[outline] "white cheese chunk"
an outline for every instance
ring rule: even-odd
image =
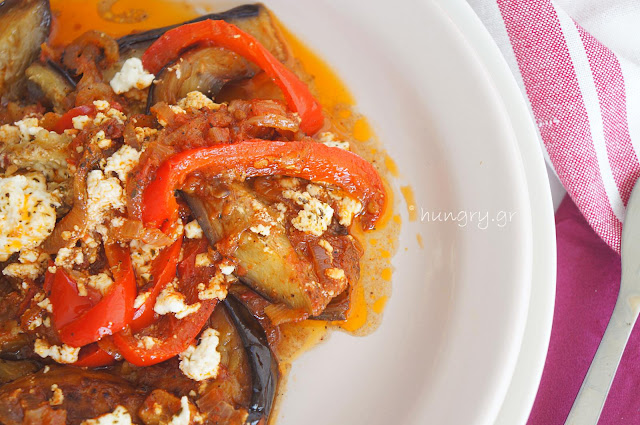
[[[129,172],[135,168],[138,163],[141,153],[134,148],[128,145],[123,145],[120,149],[107,159],[104,171],[106,175],[112,172],[116,173],[119,179],[124,182],[126,179]]]
[[[0,227],[0,261],[6,261],[11,254],[26,248],[33,248],[39,245],[52,232],[56,222],[56,213],[55,208],[59,203],[57,197],[48,192],[44,175],[34,173],[27,175],[16,175],[0,179]]]
[[[93,419],[89,419],[82,422],[81,425],[132,425],[132,421],[131,417],[129,413],[125,407],[119,405],[115,408],[113,412],[105,414]]]
[[[52,392],[52,396],[49,400],[49,404],[52,406],[56,406],[61,405],[64,401],[64,396],[63,392],[59,387],[57,384],[53,384],[50,388]]]
[[[137,295],[137,296],[134,301],[134,309],[138,309],[139,308],[146,302],[149,297],[151,293],[150,291],[146,291]]]
[[[39,126],[39,120],[34,117],[28,117],[14,123],[19,129],[23,140],[29,140],[33,136],[37,135],[43,128]]]
[[[118,178],[114,177],[106,177],[101,170],[93,170],[88,173],[87,180],[87,191],[88,195],[87,210],[87,214],[90,223],[89,230],[103,222],[106,214],[112,209],[124,211],[125,203],[122,187]]]
[[[300,231],[312,234],[316,236],[321,236],[327,229],[331,222],[334,211],[328,204],[322,202],[316,198],[312,197],[308,192],[304,192],[289,190],[284,190],[283,196],[294,201],[304,208],[291,221],[292,225]]]
[[[176,290],[175,281],[166,286],[159,295],[154,306],[154,310],[157,314],[162,315],[173,313],[178,320],[198,311],[201,305],[199,302],[190,305],[186,304],[186,300],[184,295]]]
[[[156,77],[152,74],[147,72],[143,67],[142,61],[138,58],[130,58],[125,61],[119,73],[118,71],[109,83],[116,94],[122,94],[134,88],[141,89],[148,88]]]
[[[55,345],[51,345],[45,340],[39,338],[35,340],[34,348],[34,352],[43,358],[49,357],[58,363],[67,364],[75,363],[78,359],[80,347],[71,347],[65,344],[59,346]]]
[[[191,418],[191,412],[190,412],[188,399],[185,395],[181,399],[181,409],[179,413],[173,416],[167,425],[189,425]]]
[[[180,359],[180,363],[179,367],[184,374],[191,379],[198,381],[217,377],[218,372],[221,359],[220,353],[216,350],[219,343],[219,334],[217,330],[208,327],[201,335],[199,344],[196,346],[190,345],[184,352],[179,355]]]
[[[23,249],[20,253],[18,260],[20,262],[10,264],[5,267],[2,272],[4,275],[14,277],[18,279],[25,280],[29,279],[34,280],[45,272],[50,256],[45,253],[35,249]]]
[[[327,146],[332,147],[336,147],[345,150],[349,150],[350,148],[349,142],[339,140],[335,134],[331,132],[324,132],[319,134],[319,141]]]
[[[149,281],[151,277],[151,267],[154,259],[158,256],[160,251],[158,248],[138,240],[131,240],[130,246],[132,265],[137,276],[145,281]]]
[[[258,225],[250,227],[250,230],[254,233],[258,234],[265,237],[270,235],[271,226],[266,226],[263,224],[258,224]]]
[[[93,119],[86,115],[80,115],[72,118],[72,122],[74,129],[79,130],[83,130],[87,125],[93,121]]]
[[[361,203],[357,200],[346,196],[340,196],[332,192],[329,192],[331,197],[338,202],[338,209],[339,223],[344,226],[350,226],[352,223],[353,217],[361,212],[363,207]]]
[[[188,93],[186,97],[180,100],[177,105],[182,108],[185,109],[199,110],[205,108],[215,110],[219,109],[221,105],[214,102],[204,94],[198,91],[193,91]]]
[[[193,220],[184,226],[185,236],[190,239],[200,239],[203,237],[203,233],[202,229],[197,221],[198,220]]]
[[[210,300],[214,299],[223,300],[225,299],[228,293],[227,280],[233,280],[233,276],[224,275],[221,271],[212,277],[207,285],[203,283],[198,284],[197,288],[198,290],[198,298],[201,300]]]
[[[97,290],[104,296],[108,293],[110,289],[114,282],[108,274],[104,273],[101,273],[96,275],[91,275],[88,280],[87,285]]]

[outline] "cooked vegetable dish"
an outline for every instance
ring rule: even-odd
[[[6,0],[0,2],[0,354],[0,424],[267,424],[283,372],[276,348],[283,326],[309,321],[339,323],[348,318],[365,248],[360,236],[375,228],[389,209],[385,182],[375,167],[350,149],[310,88],[308,76],[293,65],[292,53],[268,9],[261,5],[246,5],[181,24],[114,38],[96,29],[85,33],[64,47],[48,44],[52,15],[48,0]],[[123,14],[110,19],[141,19]]]

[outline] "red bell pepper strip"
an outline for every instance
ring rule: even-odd
[[[95,106],[91,105],[83,105],[71,109],[61,116],[56,124],[52,130],[61,135],[65,130],[74,128],[73,125],[73,118],[83,115],[88,115],[95,116],[96,112]]]
[[[59,266],[54,275],[48,271],[45,277],[45,286],[48,286],[48,282],[51,282],[51,292],[49,297],[52,307],[53,324],[58,330],[62,328],[66,325],[76,320],[84,313],[94,306],[89,297],[79,295],[76,282]]]
[[[153,332],[149,333],[145,329],[145,335],[156,338],[157,342],[152,346],[148,348],[128,329],[113,336],[114,342],[125,359],[136,366],[150,366],[172,358],[187,349],[194,340],[211,315],[217,303],[216,299],[215,300],[201,301],[201,306],[197,311],[182,319],[177,319],[172,315],[163,316],[161,320],[153,325]]]
[[[63,325],[56,324],[61,341],[69,346],[80,347],[96,341],[107,335],[111,335],[123,329],[131,322],[133,315],[133,306],[137,291],[135,278],[128,249],[122,247],[116,243],[105,245],[105,252],[114,277],[114,283],[111,289],[99,302],[72,321]]]
[[[182,319],[178,319],[172,314],[162,316],[159,321],[146,328],[139,334],[134,334],[130,328],[113,336],[113,341],[121,355],[132,364],[139,366],[149,366],[164,361],[177,355],[182,352],[191,344],[207,321],[217,304],[217,300],[200,301],[200,308],[195,312]],[[191,241],[185,244],[185,257],[178,265],[180,284],[187,298],[193,301],[197,301],[197,283],[210,278],[208,274],[209,270],[195,267],[195,258],[198,253],[206,251],[208,244],[204,240],[199,242]],[[143,335],[155,338],[153,345],[148,347],[140,341]]]
[[[93,343],[86,346],[81,349],[79,355],[79,359],[72,365],[80,367],[97,367],[106,366],[111,364],[115,362],[115,359],[108,353],[100,348],[97,343]]]
[[[222,144],[180,152],[166,160],[157,171],[155,180],[147,187],[143,195],[143,223],[160,228],[166,221],[175,221],[178,213],[178,205],[173,193],[185,180],[190,173],[206,168],[208,172],[215,174],[232,171],[247,177],[267,176],[279,174],[332,184],[338,186],[357,197],[363,204],[365,210],[363,224],[366,229],[371,229],[384,212],[386,205],[386,193],[383,181],[373,166],[361,157],[348,151],[319,143],[306,141],[285,142],[258,140],[251,140],[232,144]]]
[[[183,25],[167,32],[150,46],[142,56],[142,61],[145,68],[152,73],[156,74],[169,62],[176,59],[183,50],[196,44],[211,44],[228,49],[240,55],[259,66],[281,88],[290,108],[299,114],[301,121],[301,129],[308,134],[314,134],[322,127],[324,120],[321,106],[302,81],[276,58],[261,44],[252,36],[246,33],[233,24],[218,20],[206,20],[195,23]]]
[[[170,246],[163,250],[153,262],[151,269],[152,279],[152,286],[149,295],[141,306],[135,309],[131,323],[130,328],[135,332],[144,328],[153,323],[154,319],[154,314],[153,307],[160,292],[165,288],[167,284],[173,280],[176,275],[177,264],[182,244],[182,238],[180,238]]]

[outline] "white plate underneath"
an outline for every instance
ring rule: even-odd
[[[479,59],[490,74],[496,89],[500,93],[516,133],[526,175],[530,199],[533,206],[532,224],[534,229],[533,246],[533,257],[535,266],[532,272],[532,287],[525,333],[515,372],[495,424],[504,425],[525,424],[532,408],[541,378],[546,358],[552,324],[556,289],[556,250],[555,227],[553,212],[566,193],[552,171],[546,172],[538,137],[531,116],[521,92],[499,50],[489,34],[465,1],[442,1],[443,7],[464,33],[467,41],[477,53]]]
[[[525,421],[538,384],[548,340],[554,300],[547,295],[554,290],[555,252],[552,210],[544,166],[533,127],[527,121],[526,110],[504,64],[466,5],[458,0],[348,0],[264,0],[267,5],[296,34],[331,64],[356,97],[359,110],[366,115],[403,175],[395,186],[410,184],[414,189],[420,221],[409,223],[399,195],[396,208],[403,212],[404,222],[395,268],[393,292],[381,328],[368,338],[356,338],[336,332],[325,343],[302,356],[293,366],[277,425],[363,424],[372,425],[490,424],[507,412],[516,424]],[[467,219],[466,223],[432,219],[439,212]],[[527,314],[540,322],[541,330],[532,333]],[[219,10],[240,1],[211,1]],[[419,248],[416,237],[419,232],[425,240],[425,249]],[[522,361],[526,360],[534,373],[523,373]],[[514,401],[511,391],[524,395]]]

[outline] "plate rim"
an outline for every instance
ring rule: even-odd
[[[468,3],[463,0],[435,0],[447,14],[476,54],[478,60],[487,71],[510,119],[524,168],[532,211],[531,217],[533,233],[533,262],[536,266],[532,269],[530,298],[525,330],[516,365],[508,390],[494,424],[509,424],[526,423],[532,409],[541,379],[549,345],[555,302],[556,276],[557,267],[554,211],[546,166],[540,139],[524,97],[506,61],[492,37]]]

